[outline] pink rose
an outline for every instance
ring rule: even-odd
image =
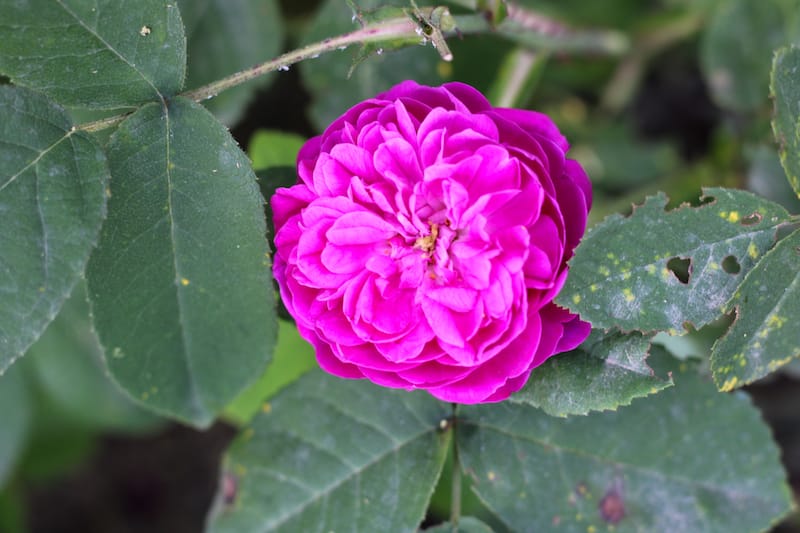
[[[478,91],[460,82],[429,88],[408,80],[348,110],[320,136],[310,139],[298,154],[298,185],[277,191],[271,201],[276,229],[274,269],[283,301],[297,323],[301,335],[314,345],[319,363],[328,372],[346,378],[365,378],[387,387],[426,390],[443,401],[464,403],[499,402],[522,387],[533,369],[554,354],[574,348],[586,338],[591,326],[551,302],[566,281],[568,260],[584,232],[592,187],[580,164],[564,157],[569,145],[549,117],[536,112],[492,107]]]

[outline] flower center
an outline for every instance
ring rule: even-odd
[[[414,244],[414,247],[422,250],[430,254],[434,251],[439,232],[439,225],[436,223],[430,222],[430,234],[417,238]]]

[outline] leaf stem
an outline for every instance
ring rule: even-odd
[[[450,521],[453,533],[458,533],[458,524],[461,513],[462,487],[462,476],[458,445],[457,433],[457,429],[458,422],[457,418],[458,404],[452,403],[453,449],[452,481],[451,494],[451,510]]]

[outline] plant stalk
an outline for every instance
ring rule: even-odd
[[[568,31],[563,25],[532,11],[514,6],[505,20],[495,27],[482,13],[454,16],[455,28],[445,32],[443,28],[434,28],[440,37],[443,33],[448,36],[494,32],[530,49],[556,50],[605,54],[618,54],[626,51],[625,37],[618,32],[604,30]],[[276,58],[195,89],[179,94],[184,97],[200,102],[213,97],[223,91],[277,70],[286,70],[290,66],[303,60],[316,58],[322,54],[344,49],[352,45],[384,43],[395,46],[399,44],[424,43],[421,23],[403,11],[402,14],[366,24],[358,30],[320,41],[286,53]],[[114,126],[126,118],[131,112],[75,126],[77,130],[94,132]],[[425,18],[430,17],[435,8],[420,9]],[[453,56],[444,54],[443,59],[450,61]]]
[[[457,437],[457,429],[458,422],[457,418],[458,404],[452,403],[453,451],[453,455],[451,497],[451,508],[450,521],[453,533],[458,533],[458,524],[461,514],[462,486],[462,476]]]

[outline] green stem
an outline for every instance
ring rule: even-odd
[[[389,41],[400,39],[420,39],[417,33],[418,25],[407,17],[384,21],[369,25],[359,30],[336,37],[327,39],[284,54],[279,57],[194,90],[184,93],[183,96],[199,102],[213,97],[225,90],[261,76],[269,72],[287,68],[291,65],[303,60],[315,58],[324,53],[342,49],[354,44],[364,44]]]
[[[458,404],[452,403],[453,449],[452,481],[451,496],[451,513],[450,520],[454,533],[458,533],[458,524],[461,514],[461,503],[462,497],[461,493],[462,487],[462,476],[457,437],[458,422],[457,417]]]
[[[524,46],[535,49],[614,54],[623,52],[625,47],[624,36],[618,32],[593,30],[579,31],[569,29],[555,21],[537,13],[514,6],[509,15],[499,26],[495,27],[480,13],[455,16],[456,29],[446,32],[448,36],[468,34],[495,32]],[[418,22],[401,10],[402,14],[367,24],[358,30],[335,37],[329,38],[286,53],[276,58],[180,95],[198,102],[211,98],[223,91],[259,77],[273,71],[284,69],[302,60],[315,58],[322,54],[343,49],[355,44],[387,43],[391,45],[419,43],[421,27]],[[75,126],[78,130],[93,132],[114,126],[126,118],[131,113],[127,113]],[[434,12],[433,8],[421,8],[427,18]],[[443,56],[447,61],[451,58]]]

